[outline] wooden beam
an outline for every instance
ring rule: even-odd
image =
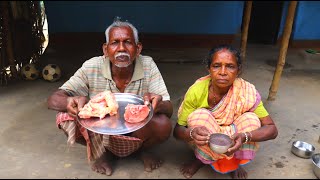
[[[245,4],[245,13],[243,18],[242,27],[241,44],[240,50],[242,51],[240,53],[242,61],[246,60],[245,59],[245,55],[247,42],[248,32],[250,21],[252,5],[252,1],[246,1]]]
[[[278,62],[273,78],[271,86],[269,90],[269,93],[268,100],[275,100],[275,98],[279,85],[280,78],[282,73],[285,62],[287,51],[291,33],[292,31],[292,25],[294,20],[296,5],[297,7],[297,1],[290,1],[290,2],[286,19],[286,23],[284,29],[282,42],[281,44],[279,57]]]

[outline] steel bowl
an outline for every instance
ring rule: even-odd
[[[308,159],[309,158],[312,156],[315,150],[315,147],[312,145],[306,142],[300,141],[294,141],[292,144],[291,152],[294,154],[299,157]]]
[[[210,135],[209,142],[209,146],[211,150],[219,154],[222,154],[227,152],[228,148],[232,147],[233,141],[228,135],[220,133],[214,133]]]
[[[312,159],[311,157],[313,164],[313,171],[314,173],[317,177],[318,178],[320,179],[320,153],[319,153],[312,155]]]

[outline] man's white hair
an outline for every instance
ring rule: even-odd
[[[120,17],[116,17],[113,23],[106,29],[105,34],[106,38],[106,42],[108,45],[109,39],[109,33],[111,28],[116,27],[122,27],[126,26],[131,28],[132,29],[136,45],[137,43],[138,45],[139,40],[138,36],[138,32],[136,28],[130,23],[127,21],[122,21]]]

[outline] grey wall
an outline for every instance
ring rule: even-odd
[[[297,11],[296,16],[294,28],[293,39],[301,40],[299,39],[308,40],[320,40],[320,1],[299,1],[298,6],[296,10]]]
[[[61,1],[45,1],[45,5],[49,26],[49,33],[66,32],[103,32],[109,24],[111,24],[115,16],[119,16],[130,21],[137,27],[140,32],[149,33],[168,33],[172,34],[176,33],[183,34],[233,34],[240,30],[243,7],[244,2],[238,1],[151,1],[134,1],[130,2],[122,1]]]
[[[298,3],[296,9],[295,17],[293,25],[292,30],[291,38],[295,40],[320,40],[320,19],[319,21],[320,15],[320,1],[298,1]],[[283,11],[283,15],[281,23],[279,32],[279,36],[283,33],[287,14],[289,2],[287,1],[286,0],[285,5]]]
[[[112,21],[115,16],[119,16],[130,21],[138,28],[139,32],[150,33],[175,34],[234,34],[240,31],[242,19],[244,1],[130,1],[45,1],[46,10],[49,26],[49,33],[68,32],[103,32]],[[316,40],[320,39],[320,1],[299,1],[296,11],[296,16],[292,32],[291,38],[297,40]],[[279,31],[279,37],[283,32],[287,11],[288,2],[286,0],[282,20]]]

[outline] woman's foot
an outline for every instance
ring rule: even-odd
[[[232,172],[231,173],[231,178],[234,179],[247,179],[247,173],[240,165],[239,168],[236,170]]]
[[[98,173],[103,174],[110,176],[112,174],[112,170],[111,166],[108,161],[107,154],[105,153],[93,163],[91,167],[92,170]]]
[[[144,164],[144,170],[148,172],[152,172],[151,171],[158,168],[162,165],[163,161],[160,159],[156,157],[151,154],[145,152],[141,152],[140,157]]]
[[[183,175],[184,177],[189,179],[190,178],[204,165],[199,159],[196,159],[192,161],[191,162],[185,163],[181,166],[180,171]]]

